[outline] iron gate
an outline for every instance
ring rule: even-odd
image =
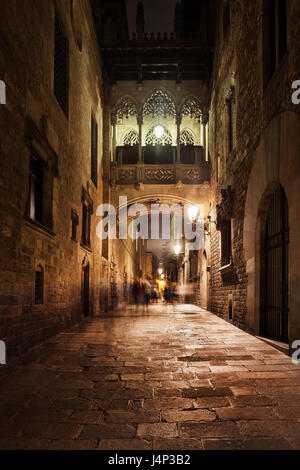
[[[264,245],[264,276],[262,288],[262,299],[263,303],[262,322],[262,334],[267,337],[281,341],[288,342],[288,252],[289,238],[288,215],[288,206],[286,196],[282,187],[280,186],[273,195],[269,209],[266,223]]]

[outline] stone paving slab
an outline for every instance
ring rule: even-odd
[[[177,307],[176,312],[158,305],[150,308],[148,314],[127,311],[88,320],[58,335],[30,352],[13,364],[0,367],[0,449],[101,450],[165,450],[300,449],[300,366],[293,365],[290,358],[259,339],[249,335],[212,314],[193,306]]]

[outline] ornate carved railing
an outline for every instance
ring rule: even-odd
[[[112,165],[111,170],[111,181],[118,185],[139,184],[137,183],[150,184],[176,184],[180,182],[184,184],[202,184],[209,181],[209,162],[205,162],[197,165],[193,164],[189,165],[180,163],[176,164],[149,165],[145,164],[129,165]]]

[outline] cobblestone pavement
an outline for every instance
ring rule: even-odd
[[[60,334],[32,351],[14,366],[0,366],[0,449],[97,449],[128,450],[153,449],[157,450],[230,449],[300,449],[300,366],[293,365],[290,358],[260,340],[245,333],[211,314],[191,306],[184,306],[175,313],[166,307],[156,306],[150,309],[149,314],[132,312],[91,320]]]

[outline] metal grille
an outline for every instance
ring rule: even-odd
[[[54,93],[59,104],[66,115],[67,115],[68,111],[68,96],[67,98],[68,90],[68,41],[64,35],[63,30],[59,21],[57,15],[55,15],[55,40],[54,63]]]
[[[97,177],[98,169],[98,128],[97,124],[95,120],[92,115],[91,122],[91,178],[96,187],[97,187],[97,183],[98,179]]]
[[[280,186],[279,189],[274,193],[269,210],[266,224],[265,247],[265,302],[263,316],[263,333],[268,337],[282,341],[288,341],[288,251],[289,237],[287,200],[283,190]]]

